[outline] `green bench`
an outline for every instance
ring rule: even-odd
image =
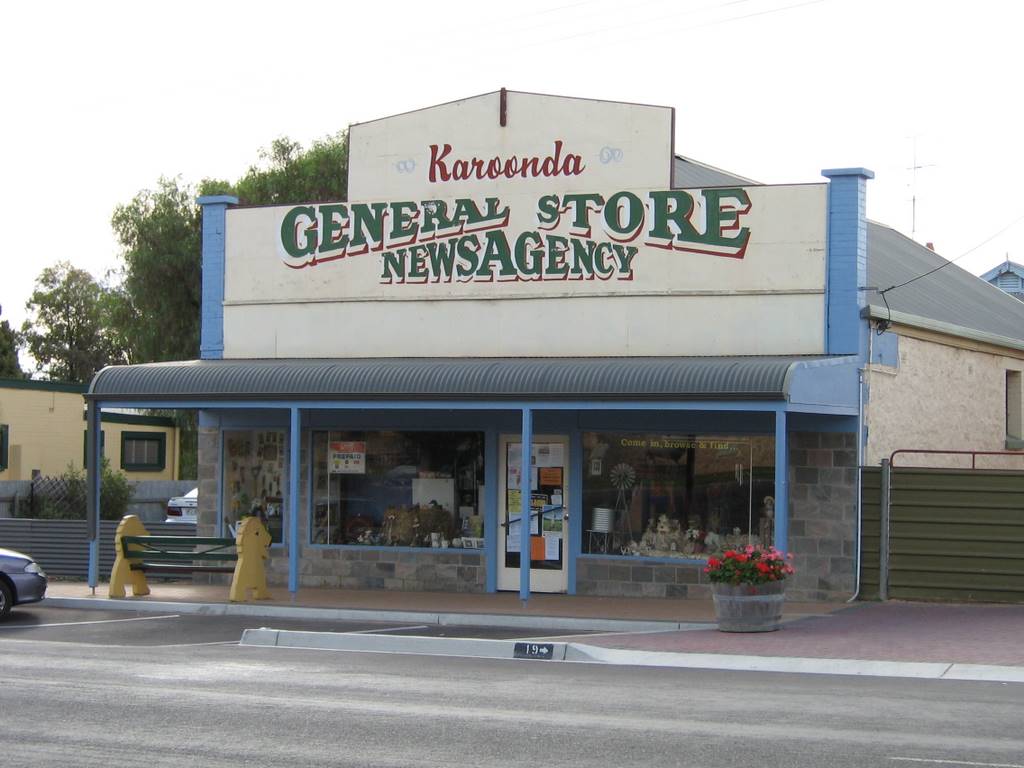
[[[157,574],[186,574],[198,572],[221,573],[233,573],[238,557],[235,547],[236,542],[234,538],[146,535],[144,536],[122,536],[126,557],[131,560],[130,569]]]

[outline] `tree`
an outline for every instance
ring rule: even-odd
[[[128,362],[124,350],[119,346],[106,321],[110,311],[111,298],[108,290],[88,273],[64,261],[45,269],[36,280],[36,288],[26,305],[30,317],[22,326],[21,337],[36,362],[36,370],[47,374],[49,379],[87,384],[96,372],[106,365]]]
[[[256,205],[345,200],[347,185],[347,134],[343,132],[314,142],[308,150],[288,138],[279,138],[259,154],[261,163],[250,167],[245,176],[234,185],[222,180],[203,180],[197,190],[177,179],[160,178],[156,190],[141,190],[130,203],[116,207],[111,223],[123,248],[124,265],[114,304],[114,323],[133,362],[195,359],[199,352],[201,297],[201,212],[195,201],[196,195],[229,194],[237,196],[242,204]]]
[[[307,151],[298,143],[283,137],[273,141],[269,150],[262,150],[259,155],[264,167],[252,166],[236,186],[235,193],[242,204],[257,205],[275,204],[280,205],[307,202],[341,201],[347,199],[347,183],[348,151],[347,132],[343,131],[315,142]]]
[[[194,359],[199,355],[201,299],[201,212],[194,199],[199,195],[231,194],[238,197],[242,204],[256,205],[345,200],[347,188],[347,133],[342,132],[314,142],[308,150],[286,138],[276,139],[236,185],[223,180],[205,179],[195,189],[178,179],[161,178],[155,190],[141,190],[130,203],[116,207],[111,223],[123,248],[123,266],[118,287],[111,294],[112,332],[133,363]],[[178,411],[172,413],[182,431],[181,476],[196,477],[196,422],[194,411]]]
[[[112,225],[124,249],[122,255],[124,263],[113,304],[113,323],[130,352],[129,358],[134,362],[192,359],[198,355],[201,293],[200,212],[194,201],[196,191],[176,179],[160,178],[156,190],[142,190],[129,203],[115,208]]]
[[[20,367],[18,356],[19,341],[16,333],[10,326],[8,322],[5,320],[0,323],[0,378],[12,378],[19,379],[24,377],[24,373]]]

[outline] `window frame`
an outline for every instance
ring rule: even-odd
[[[0,424],[0,471],[6,471],[9,467],[9,435],[10,427],[6,424]]]
[[[156,472],[166,470],[166,450],[167,436],[166,432],[140,431],[123,431],[120,436],[120,468],[127,472],[140,472],[147,471]],[[157,443],[157,460],[152,463],[127,462],[126,457],[126,444],[129,440],[151,442]]]

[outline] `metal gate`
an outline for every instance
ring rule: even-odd
[[[933,453],[970,458],[970,467],[976,467],[980,456],[1012,455],[1020,459],[1022,455],[999,453],[898,451],[879,468],[862,469],[861,596],[865,598],[922,599],[966,601],[1024,602],[1024,471],[969,468],[927,468],[900,466],[911,453]]]

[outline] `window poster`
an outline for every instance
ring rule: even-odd
[[[366,443],[361,441],[331,441],[330,446],[330,456],[329,460],[330,474],[366,474]]]

